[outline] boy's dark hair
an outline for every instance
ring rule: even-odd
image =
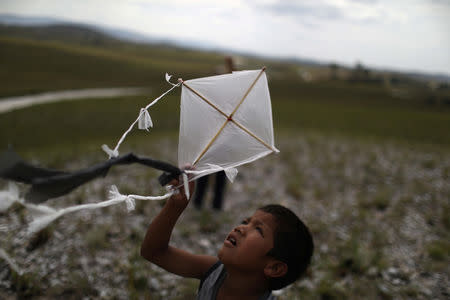
[[[272,278],[269,283],[270,290],[278,290],[292,283],[305,273],[307,268],[310,263],[314,247],[313,240],[308,228],[291,210],[281,205],[273,204],[258,209],[274,216],[277,224],[274,235],[274,247],[266,254],[287,264],[288,268],[286,275],[278,278]]]

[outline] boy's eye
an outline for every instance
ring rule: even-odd
[[[244,220],[240,223],[245,225],[248,224],[248,220]]]
[[[264,236],[262,228],[258,226],[257,228],[256,226],[256,230],[263,236]]]

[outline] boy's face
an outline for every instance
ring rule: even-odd
[[[258,210],[251,217],[247,218],[238,226],[231,231],[225,240],[222,247],[219,251],[218,256],[225,266],[228,266],[245,271],[253,271],[262,272],[266,264],[271,258],[266,255],[274,246],[274,235],[276,227],[276,223],[275,219],[271,214]]]

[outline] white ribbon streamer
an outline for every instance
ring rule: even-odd
[[[0,250],[0,258],[4,259],[9,265],[13,271],[17,273],[18,275],[22,275],[23,273],[23,272],[15,263],[9,256],[1,247]]]
[[[22,202],[22,206],[23,205],[29,210],[32,217],[34,219],[47,215],[56,213],[58,211],[51,207],[43,205],[37,205],[24,202]]]
[[[120,194],[120,193],[115,185],[110,187],[109,196],[109,200],[97,203],[84,204],[80,205],[73,206],[58,210],[55,210],[50,208],[45,215],[37,218],[29,224],[28,230],[28,234],[32,234],[37,232],[47,227],[50,223],[54,221],[63,215],[81,210],[91,209],[95,209],[109,206],[125,202],[127,206],[128,211],[135,210],[135,200],[152,200],[150,201],[163,200],[169,198],[173,193],[173,191],[170,191],[164,195],[160,196],[151,196],[129,195],[124,195]],[[39,205],[41,206],[41,208],[46,206]],[[30,205],[25,205],[28,207]]]
[[[142,108],[140,112],[138,124],[138,128],[142,130],[148,130],[149,127],[153,127],[153,125],[152,120],[148,111],[144,108]]]
[[[4,191],[0,191],[0,212],[4,212],[8,210],[9,207],[15,202],[19,201],[19,191],[17,185],[12,182],[9,182],[8,186],[8,190]]]
[[[127,197],[126,200],[125,200],[128,212],[135,210],[135,200],[133,198]]]
[[[184,186],[185,194],[188,200],[190,199],[189,182],[188,177],[186,173],[182,173],[183,181]]]
[[[111,149],[105,144],[104,143],[101,147],[103,151],[107,153],[109,157],[109,159],[112,158],[119,156],[119,153],[117,149],[111,150],[113,149]]]
[[[227,177],[231,183],[233,183],[238,173],[238,170],[235,168],[228,168],[224,170]]]
[[[165,77],[166,81],[173,86],[177,86],[179,83],[177,84],[173,84],[175,83],[170,82],[170,80],[172,76],[173,75],[170,75],[167,73],[166,72]]]

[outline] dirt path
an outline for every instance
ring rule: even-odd
[[[4,98],[0,98],[0,113],[5,113],[14,110],[39,104],[63,101],[68,100],[92,98],[102,98],[144,94],[145,93],[149,93],[150,89],[141,87],[119,87],[115,88],[102,88],[84,89],[49,92],[38,94]]]

